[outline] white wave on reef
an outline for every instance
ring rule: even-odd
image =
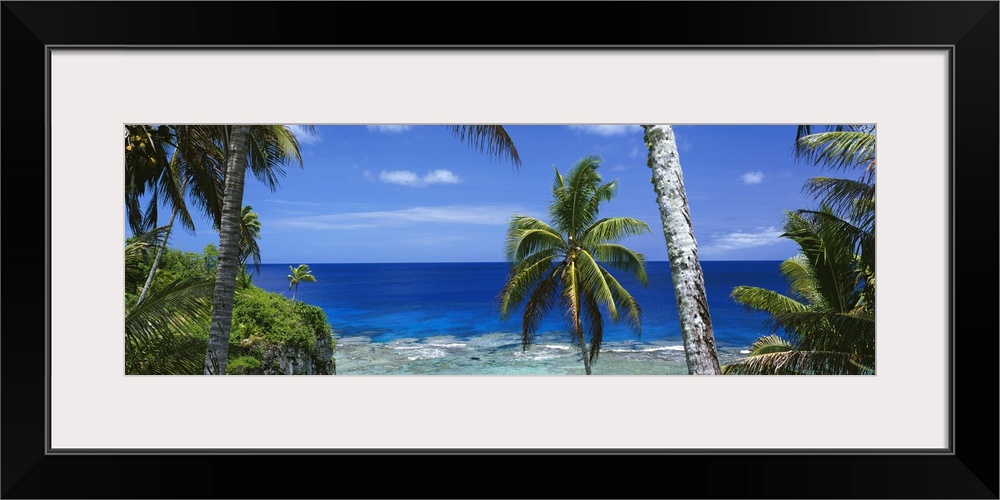
[[[670,351],[683,351],[685,347],[678,345],[670,346],[656,347],[641,349],[607,349],[607,351],[612,352],[632,353],[637,352],[647,352]]]
[[[552,349],[569,350],[570,348],[569,346],[557,345],[544,345],[543,347],[548,349]]]
[[[442,358],[454,355],[453,350],[464,348],[468,345],[460,343],[450,343],[448,344],[437,344],[395,345],[391,348],[399,351],[417,351],[407,356],[407,359],[413,361],[423,359],[431,359]]]

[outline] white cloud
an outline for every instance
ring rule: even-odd
[[[763,181],[764,177],[764,173],[760,171],[753,171],[745,174],[741,177],[744,183],[750,185],[759,184]]]
[[[442,169],[437,169],[427,173],[422,177],[411,171],[381,171],[378,177],[382,182],[411,187],[424,187],[434,184],[456,184],[461,182],[460,178],[448,170]]]
[[[416,186],[420,184],[420,179],[414,172],[408,171],[381,171],[378,177],[382,182],[407,186]]]
[[[300,143],[310,145],[322,142],[322,137],[316,132],[310,132],[306,126],[298,125],[286,125],[293,132]]]
[[[460,179],[454,174],[450,170],[438,169],[430,172],[424,176],[423,181],[428,184],[440,183],[453,184],[459,183]]]
[[[642,128],[638,125],[570,125],[570,128],[590,134],[608,137],[613,136],[622,136],[631,133],[642,133]]]
[[[388,133],[390,134],[397,133],[401,133],[410,129],[412,127],[408,125],[368,125],[367,129],[372,132]]]
[[[507,224],[511,214],[519,212],[516,207],[491,205],[477,206],[460,206],[416,207],[394,210],[359,212],[295,217],[273,220],[268,224],[275,229],[290,228],[316,230],[349,230],[394,227],[419,223],[430,223],[441,224],[446,223],[502,226]]]
[[[771,226],[754,232],[735,232],[715,237],[708,246],[710,250],[714,251],[727,250],[735,250],[765,246],[777,244],[782,241],[780,237],[783,231],[775,227]]]

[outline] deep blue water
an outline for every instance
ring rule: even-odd
[[[513,313],[508,321],[500,321],[494,300],[505,282],[508,263],[482,263],[308,264],[318,282],[299,285],[296,299],[323,308],[337,338],[363,336],[377,342],[446,335],[464,339],[501,332],[520,333],[519,315]],[[747,348],[759,336],[768,333],[763,324],[767,314],[748,311],[728,297],[734,286],[749,285],[785,292],[787,286],[778,269],[779,261],[711,261],[702,263],[715,337],[720,347]],[[641,341],[681,343],[674,295],[668,262],[648,262],[649,284],[644,287],[618,273],[619,279],[638,301],[643,311]],[[291,297],[288,280],[289,264],[265,264],[253,281],[259,287]],[[638,339],[624,323],[616,324],[605,318],[605,342]],[[561,311],[555,307],[539,329],[539,333],[568,331]]]

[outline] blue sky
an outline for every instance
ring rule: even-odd
[[[622,242],[653,261],[668,260],[640,126],[505,125],[522,159],[520,168],[477,151],[458,140],[448,128],[436,125],[392,126],[317,126],[315,135],[293,125],[302,145],[303,167],[289,166],[275,193],[248,174],[243,203],[258,213],[262,226],[260,244],[263,263],[299,264],[377,262],[501,262],[507,220],[516,212],[546,219],[555,167],[564,174],[580,159],[593,153],[602,157],[601,177],[619,181],[618,195],[603,206],[601,216],[627,216],[643,220],[654,230],[649,234],[627,238]],[[792,159],[795,125],[676,125],[675,130],[701,260],[783,260],[797,253],[796,245],[779,237],[784,211],[815,206],[800,190],[807,178],[825,174],[820,168]],[[196,231],[177,230],[171,237],[171,246],[200,253],[207,243],[218,245],[218,237],[207,218],[196,219]],[[164,223],[169,212],[160,213]]]

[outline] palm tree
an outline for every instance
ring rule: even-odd
[[[260,247],[257,241],[260,237],[261,224],[257,213],[252,210],[252,206],[246,204],[241,211],[240,240],[240,249],[239,258],[241,265],[246,266],[248,259],[252,258],[255,271],[259,273],[261,261]]]
[[[225,182],[221,217],[218,223],[220,230],[220,239],[216,281],[213,299],[212,318],[204,369],[204,374],[225,374],[237,274],[239,269],[241,214],[246,171],[248,167],[257,178],[267,184],[274,191],[277,186],[277,178],[284,173],[282,165],[296,161],[301,165],[302,161],[298,142],[291,130],[284,126],[257,126],[236,125],[224,128],[229,132],[222,135],[227,150]]]
[[[644,140],[649,151],[648,165],[652,170],[652,181],[661,215],[663,230],[666,242],[686,359],[689,374],[720,374],[721,370],[716,348],[702,269],[699,260],[675,137],[671,125],[644,125]]]
[[[580,347],[586,375],[591,375],[591,364],[597,360],[603,335],[602,308],[617,322],[624,316],[628,324],[637,332],[641,332],[641,310],[639,304],[602,263],[635,276],[644,286],[647,282],[644,257],[617,243],[622,237],[651,231],[649,226],[640,220],[622,217],[597,219],[599,205],[611,199],[617,191],[617,181],[602,184],[598,171],[601,159],[596,156],[588,156],[576,163],[565,178],[556,170],[549,213],[552,225],[532,217],[515,213],[510,220],[506,240],[506,257],[513,267],[498,298],[501,318],[506,320],[514,309],[524,303],[522,322],[522,351],[527,349],[542,319],[558,301],[570,317],[572,341]],[[584,318],[590,343],[589,352],[584,333]]]
[[[241,283],[241,287],[249,286],[252,278],[247,269],[247,261],[252,258],[255,271],[259,274],[259,269],[261,262],[260,248],[257,242],[260,238],[261,224],[257,213],[253,211],[252,206],[246,205],[241,209],[239,234],[240,242],[240,249],[238,257],[240,266],[238,271],[237,278]],[[219,227],[215,227],[217,232]]]
[[[146,283],[139,297],[140,303],[148,292],[159,266],[159,261],[166,248],[175,219],[179,217],[183,227],[193,231],[195,227],[184,199],[189,191],[197,204],[214,220],[218,220],[221,209],[221,199],[223,176],[224,154],[218,144],[223,131],[219,126],[126,125],[126,213],[134,234],[144,231],[158,220],[157,209],[161,195],[165,204],[172,208],[166,232],[147,277]],[[141,212],[139,204],[141,198],[148,195],[149,199],[145,213]]]
[[[313,275],[307,264],[302,264],[295,268],[290,266],[291,275],[290,273],[287,277],[290,283],[289,286],[289,291],[294,288],[292,300],[294,304],[298,287],[301,282],[317,282],[316,278]]]
[[[741,286],[734,289],[731,295],[735,301],[752,310],[764,311],[770,314],[769,323],[773,334],[757,339],[748,357],[726,365],[723,372],[727,374],[856,374],[874,372],[875,339],[874,298],[868,291],[867,273],[833,213],[827,206],[814,213],[787,212],[784,236],[797,242],[802,250],[800,254],[783,262],[779,268],[790,286],[788,295],[756,287]],[[786,331],[787,339],[777,335],[779,329]]]
[[[775,373],[874,374],[875,308],[875,128],[863,126],[830,126],[824,131],[800,136],[796,142],[796,156],[815,165],[835,170],[861,169],[858,179],[815,177],[806,182],[803,190],[820,201],[820,210],[800,210],[787,214],[785,236],[799,243],[802,254],[782,264],[781,270],[789,282],[790,297],[751,287],[739,287],[733,290],[734,299],[750,308],[770,312],[772,329],[783,328],[792,338],[786,339],[773,334],[755,341],[748,358],[728,365],[724,372],[746,374]]]

